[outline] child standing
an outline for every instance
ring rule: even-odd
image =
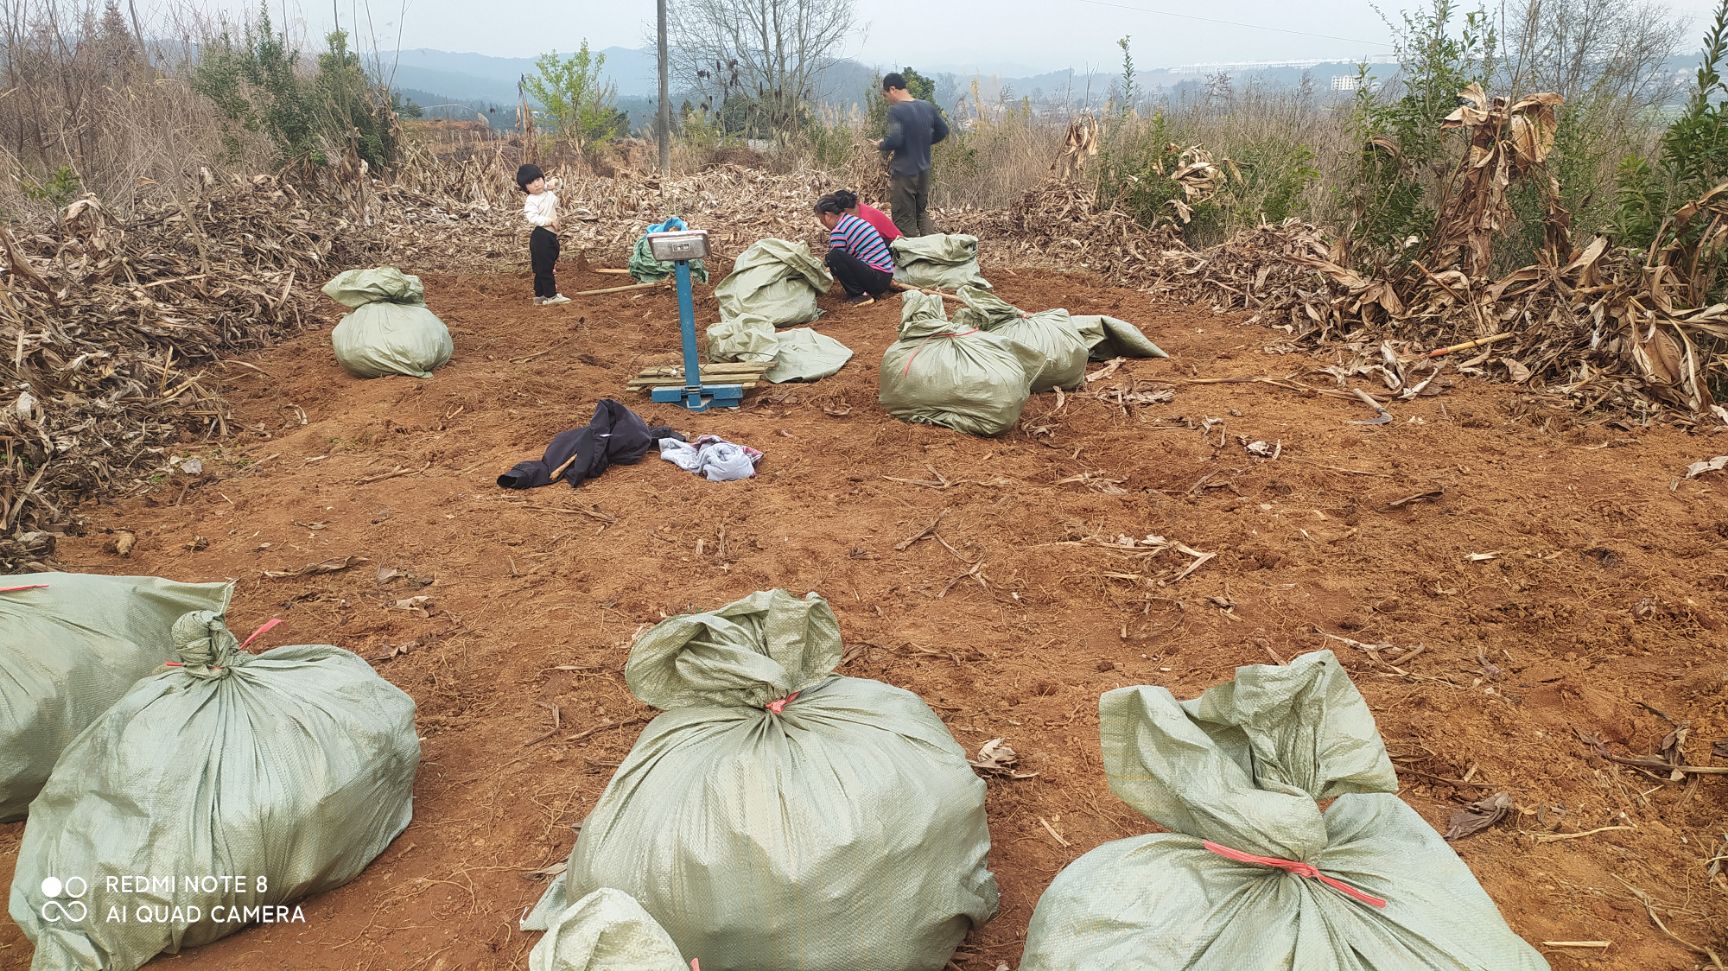
[[[815,210],[819,220],[829,232],[830,247],[825,260],[827,266],[846,291],[852,304],[868,304],[890,289],[895,268],[892,255],[878,232],[865,220],[845,212],[841,202],[832,195],[825,195],[816,203]]]
[[[541,306],[564,304],[571,301],[558,292],[555,280],[555,267],[561,247],[555,231],[558,226],[556,194],[548,189],[543,171],[533,163],[520,166],[516,177],[518,185],[526,194],[524,216],[533,227],[529,241],[530,259],[534,277],[535,304]]]

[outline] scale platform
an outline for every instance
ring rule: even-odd
[[[700,397],[710,399],[709,404],[722,407],[737,406],[744,394],[762,382],[764,374],[773,368],[773,363],[730,362],[704,364],[700,366],[698,379],[701,384]],[[648,390],[653,401],[664,403],[682,403],[688,405],[685,368],[682,364],[667,363],[647,366],[627,383],[628,390]]]

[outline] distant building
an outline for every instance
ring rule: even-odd
[[[1361,77],[1354,75],[1340,75],[1332,77],[1331,88],[1334,92],[1353,92],[1359,90],[1361,86]]]

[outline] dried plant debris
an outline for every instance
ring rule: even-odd
[[[1137,574],[1117,573],[1106,574],[1114,578],[1153,582],[1160,586],[1173,585],[1186,578],[1216,557],[1216,553],[1199,551],[1186,544],[1153,534],[1137,538],[1122,533],[1113,537],[1095,536],[1062,541],[1059,545],[1107,550],[1139,560]],[[1156,569],[1163,555],[1172,552],[1189,557],[1189,561],[1177,569],[1172,565],[1162,572]]]
[[[1728,455],[1720,455],[1711,459],[1693,463],[1686,469],[1685,478],[1691,479],[1707,473],[1722,471],[1728,468]]]
[[[1024,773],[1016,771],[1019,761],[1019,755],[999,737],[988,741],[982,746],[977,756],[969,760],[969,764],[982,775],[989,776],[993,775],[1016,780],[1024,780],[1035,778],[1039,773]]]
[[[1513,801],[1510,795],[1502,792],[1493,794],[1454,811],[1444,838],[1450,842],[1478,834],[1500,823],[1510,814],[1513,808]]]
[[[366,562],[366,558],[351,555],[331,559],[290,570],[278,571],[263,571],[264,578],[277,579],[336,573]]]

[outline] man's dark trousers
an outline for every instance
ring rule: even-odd
[[[838,249],[830,249],[825,260],[827,266],[849,296],[865,294],[878,297],[889,290],[893,275],[865,263],[849,253]]]
[[[914,237],[936,234],[938,231],[928,214],[930,183],[930,171],[927,169],[914,176],[891,175],[890,188],[890,201],[892,221],[904,236]]]

